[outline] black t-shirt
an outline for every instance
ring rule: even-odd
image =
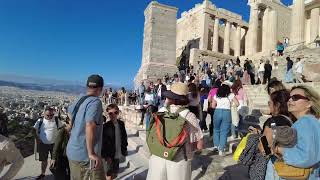
[[[264,123],[263,128],[262,134],[264,132],[265,128],[266,127],[267,127],[271,128],[271,124],[274,123],[277,125],[275,126],[287,126],[291,127],[292,125],[292,120],[290,120],[290,118],[286,116],[282,115],[276,115],[278,116],[273,116],[267,119],[268,120]]]
[[[271,75],[272,69],[272,65],[270,64],[265,64],[264,68],[265,70],[265,75]]]
[[[287,65],[287,70],[288,72],[291,68],[292,70],[293,65],[293,61],[292,60],[288,60]]]

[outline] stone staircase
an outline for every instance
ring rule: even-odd
[[[268,110],[269,107],[268,106],[269,96],[266,89],[266,85],[244,85],[243,87],[246,93],[248,100],[249,114],[251,114],[252,110]],[[314,88],[312,89],[316,90],[320,88],[320,82],[308,82],[306,83],[283,83],[284,85],[287,89],[291,89],[293,86],[302,85],[308,86]]]
[[[320,75],[319,71],[320,67],[320,48],[310,48],[305,46],[301,46],[298,48],[293,50],[289,50],[285,51],[283,56],[277,57],[276,58],[279,65],[278,66],[278,70],[273,70],[272,73],[272,77],[276,77],[284,82],[287,62],[285,58],[289,57],[295,62],[297,57],[303,57],[304,63],[304,74],[306,77],[306,79],[315,82],[319,82],[320,80]],[[256,65],[258,65],[261,58],[265,60],[268,59],[270,60],[271,58],[271,53],[264,54],[260,53],[257,53],[257,54],[250,56],[249,59],[252,59]],[[276,51],[272,53],[276,54]]]
[[[254,110],[267,110],[268,108],[268,104],[269,98],[268,94],[266,90],[266,85],[244,85],[243,87],[246,93],[248,100],[249,115]]]

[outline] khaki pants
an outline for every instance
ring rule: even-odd
[[[89,169],[89,162],[81,162],[69,160],[70,172],[70,174],[71,180],[105,180],[105,174],[103,168],[103,164],[102,167],[100,169],[92,170]]]
[[[191,161],[182,160],[177,162],[166,160],[157,156],[153,155],[152,155],[149,160],[149,169],[147,177],[147,180],[191,180]]]
[[[302,74],[301,73],[297,73],[296,71],[295,76],[295,78],[298,83],[303,83],[304,81],[302,79]]]

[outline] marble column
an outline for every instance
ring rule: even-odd
[[[229,24],[231,23],[226,20],[225,22],[225,26],[224,39],[224,44],[223,53],[229,55],[230,53],[230,27],[231,25]]]
[[[236,38],[234,42],[235,42],[235,47],[234,56],[240,56],[241,54],[241,26],[238,24],[236,28]]]
[[[219,23],[220,19],[216,17],[214,21],[214,25],[213,36],[213,46],[212,51],[217,52],[218,52],[219,40]]]
[[[305,32],[304,34],[305,28],[305,7],[304,0],[295,0],[295,2],[292,9],[291,29],[290,40],[290,45],[302,45],[305,40]]]
[[[269,50],[269,23],[270,23],[269,16],[269,8],[266,8],[263,15],[262,33],[262,51],[265,52],[268,50]]]
[[[278,40],[277,36],[278,32],[277,33],[278,27],[278,14],[276,10],[270,10],[269,13],[269,22],[270,20],[268,38],[269,43],[268,48],[270,50],[275,50]]]
[[[252,4],[254,5],[251,5],[250,13],[249,30],[249,48],[248,46],[249,53],[248,51],[249,55],[251,55],[257,53],[258,39],[258,30],[259,22],[258,18],[259,12],[259,8],[257,4]]]
[[[310,30],[310,41],[313,42],[314,42],[314,41],[319,34],[319,20],[320,8],[315,8],[311,10],[311,21],[310,25],[311,23]]]
[[[199,45],[200,50],[208,50],[209,36],[209,23],[210,15],[208,13],[204,12],[203,13],[201,27],[201,31],[200,46]]]

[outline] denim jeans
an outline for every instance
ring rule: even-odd
[[[146,130],[148,130],[150,122],[151,114],[151,112],[147,111],[146,114],[145,118]]]
[[[228,133],[230,132],[231,124],[231,113],[230,109],[216,109],[214,113],[214,136],[213,141],[214,139],[214,146],[217,146],[219,149],[219,151],[224,151],[226,146],[227,142]]]

